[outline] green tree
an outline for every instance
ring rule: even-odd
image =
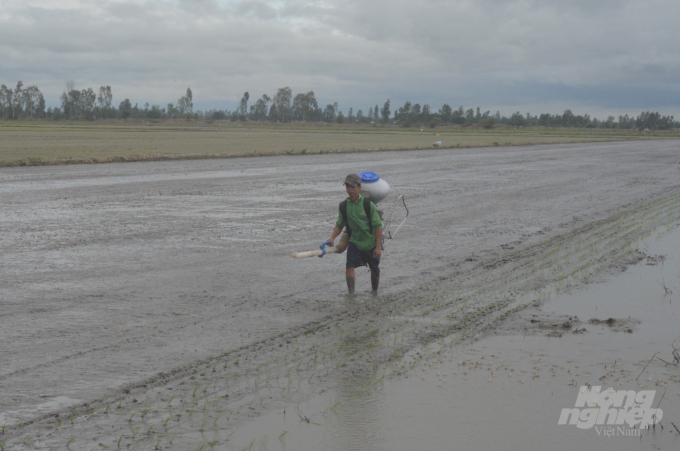
[[[264,94],[261,98],[257,100],[253,106],[251,106],[251,117],[253,120],[262,121],[267,119],[268,105],[271,99],[268,95]]]
[[[250,97],[248,92],[245,92],[242,98],[241,98],[238,110],[239,110],[239,116],[241,116],[241,120],[245,120],[248,112],[248,105],[249,97]]]
[[[453,111],[451,107],[447,104],[445,104],[440,108],[439,112],[444,122],[451,122],[452,120],[452,115]]]
[[[126,99],[119,104],[119,113],[122,118],[125,119],[129,118],[131,115],[132,110],[132,106],[130,100],[126,98]],[[172,104],[168,104],[169,109],[173,109],[174,108]]]
[[[314,119],[315,113],[318,108],[318,104],[313,91],[308,91],[310,92],[297,94],[293,100],[292,111],[292,116],[293,120],[298,120],[304,122]]]
[[[323,119],[325,122],[329,122],[329,123],[334,121],[336,117],[336,113],[338,110],[338,106],[337,102],[333,104],[334,105],[328,104],[326,107],[323,113]]]
[[[525,117],[518,111],[514,113],[513,113],[508,122],[509,125],[516,126],[522,126],[526,125],[527,122]]]
[[[109,112],[111,108],[112,104],[112,93],[111,86],[100,86],[98,95],[97,100],[99,111],[100,118],[105,118],[109,116]]]
[[[281,122],[288,122],[291,120],[292,106],[292,91],[290,87],[279,88],[273,99],[273,104],[276,105],[276,110],[278,114],[278,117]]]
[[[430,118],[430,108],[429,104],[426,104],[422,106],[421,117],[423,122],[429,122]]]
[[[193,111],[193,95],[191,89],[187,87],[186,93],[184,96],[178,99],[177,108],[181,116],[191,115]]]
[[[12,106],[12,115],[13,119],[21,117],[23,109],[23,102],[24,98],[23,91],[22,86],[23,88],[23,81],[18,81],[17,85],[14,91]]]
[[[5,84],[0,85],[0,110],[2,113],[2,117],[9,118],[12,102],[12,97],[13,92],[11,88],[7,88]]]
[[[30,117],[44,117],[45,113],[45,103],[43,95],[40,91],[37,86],[33,85],[26,88],[23,92],[24,115]]]
[[[390,109],[390,99],[388,99],[385,103],[381,111],[382,119],[383,123],[388,123],[391,112]]]
[[[79,116],[85,119],[90,120],[94,119],[94,110],[96,99],[96,95],[92,89],[93,88],[88,88],[82,90],[79,97],[78,108]]]
[[[278,111],[275,103],[272,103],[271,107],[268,114],[268,120],[271,122],[275,122],[280,119],[279,118],[279,113]]]

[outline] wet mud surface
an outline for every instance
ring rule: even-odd
[[[635,336],[645,322],[619,312],[545,312],[536,310],[555,293],[563,293],[639,262],[660,265],[659,253],[649,255],[639,248],[640,239],[661,227],[673,228],[680,219],[679,141],[0,169],[0,424],[7,425],[0,440],[9,449],[239,449],[250,444],[242,433],[255,418],[280,415],[285,406],[300,406],[343,387],[350,391],[406,379],[430,360],[435,347],[462,351],[486,337],[561,334],[576,337],[574,330],[595,328],[617,329],[616,336]],[[295,260],[289,257],[291,251],[313,250],[328,237],[343,197],[341,182],[345,172],[377,171],[394,189],[384,204],[404,194],[412,214],[382,258],[381,296],[372,298],[368,272],[358,271],[356,297],[344,298],[344,255]],[[252,448],[275,448],[280,432],[253,435]],[[287,412],[304,425],[317,426],[304,412]],[[340,408],[330,401],[324,410],[328,417]]]

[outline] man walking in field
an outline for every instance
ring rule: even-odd
[[[345,177],[344,185],[349,198],[340,203],[338,217],[328,243],[331,247],[346,225],[349,238],[349,243],[347,249],[346,278],[349,295],[355,294],[355,268],[362,266],[369,266],[371,275],[372,294],[376,296],[379,284],[382,232],[382,222],[375,204],[361,195],[361,180],[358,174],[350,174]]]

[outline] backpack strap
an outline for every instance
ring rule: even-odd
[[[347,230],[348,236],[351,236],[351,231],[348,220],[347,213],[347,200],[345,200],[339,203],[339,209],[345,223]]]
[[[374,228],[372,223],[371,208],[372,203],[370,199],[365,197],[363,204],[365,213],[368,221],[370,233],[373,234]],[[339,207],[340,212],[346,225],[347,231],[349,236],[351,236],[351,229],[349,225],[347,213],[347,200],[343,200],[345,201],[340,202]]]
[[[371,203],[372,203],[370,199],[365,197],[364,200],[364,210],[368,221],[370,233],[373,234],[373,228],[371,210]]]

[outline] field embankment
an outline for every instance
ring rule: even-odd
[[[612,141],[647,139],[676,138],[680,135],[666,132],[610,131],[591,129],[564,129],[560,130],[540,129],[494,129],[440,128],[430,129],[371,126],[284,125],[280,126],[230,123],[116,122],[91,123],[51,122],[0,122],[0,166],[23,166],[212,158],[276,155],[287,154],[291,155],[420,149],[431,148],[434,142],[441,141],[442,148],[457,148]]]

